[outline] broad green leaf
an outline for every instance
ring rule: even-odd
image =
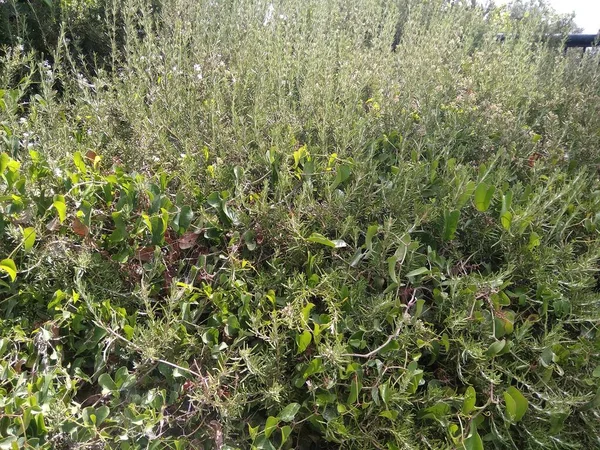
[[[541,241],[540,236],[535,232],[531,232],[529,240],[528,249],[531,250],[540,245]]]
[[[345,164],[339,167],[336,172],[336,176],[334,181],[331,186],[331,190],[335,189],[349,178],[351,173],[351,169],[349,165]]]
[[[11,159],[7,153],[3,152],[4,153],[0,153],[0,176],[2,175],[8,166]]]
[[[300,334],[296,334],[296,342],[298,349],[296,354],[303,353],[310,344],[312,340],[312,336],[311,332],[307,331],[305,331]]]
[[[351,405],[352,404],[356,403],[359,393],[362,388],[362,384],[359,380],[357,375],[355,375],[352,379],[351,385],[350,388],[350,393],[347,400],[347,403]]]
[[[500,218],[502,226],[507,230],[509,230],[511,225],[513,216],[511,212],[510,211],[506,211],[501,214]]]
[[[466,204],[473,194],[475,190],[476,186],[475,182],[471,181],[469,181],[466,185],[464,191],[459,198],[457,204],[458,208],[461,208]]]
[[[279,419],[285,422],[289,422],[293,421],[296,415],[300,409],[301,405],[297,403],[292,403],[288,405],[280,412],[279,417]]]
[[[275,448],[271,442],[266,436],[262,435],[255,440],[254,444],[254,448],[255,448],[259,450],[275,450]]]
[[[600,365],[593,370],[592,376],[596,378],[600,378]]]
[[[255,440],[258,433],[259,427],[258,425],[255,427],[254,428],[248,423],[249,434],[251,439],[254,440]]]
[[[513,386],[511,386],[505,391],[504,396],[506,402],[507,397],[511,398],[515,405],[515,408],[513,418],[516,423],[521,420],[525,414],[528,408],[528,400],[524,397],[520,391]],[[508,408],[508,401],[507,403],[507,410]]]
[[[35,242],[36,237],[36,233],[34,228],[33,227],[29,227],[22,230],[23,238],[23,246],[25,251],[27,252],[32,249]]]
[[[1,261],[0,262],[0,271],[6,272],[9,276],[12,282],[13,281],[14,282],[16,278],[17,274],[17,269],[15,264],[13,260],[8,258]]]
[[[188,229],[191,224],[193,217],[193,213],[192,209],[188,204],[182,207],[175,220],[178,233],[184,233]]]
[[[398,283],[398,281],[396,273],[396,265],[398,260],[398,256],[393,255],[387,258],[388,268],[388,272],[390,277],[394,283]]]
[[[475,389],[470,385],[466,390],[461,411],[465,415],[469,414],[475,409],[476,401],[476,393]]]
[[[96,418],[95,415],[95,411],[93,407],[87,407],[83,409],[82,413],[82,417],[84,421],[84,424],[89,425],[93,424]],[[92,418],[93,415],[93,420]]]
[[[398,411],[394,410],[383,410],[378,416],[386,418],[392,421],[396,420],[399,414]]]
[[[379,386],[379,394],[383,402],[387,405],[391,399],[392,393],[388,383],[387,382],[383,383]]]
[[[66,217],[67,210],[65,201],[63,196],[57,195],[54,200],[53,204],[52,205],[56,210],[58,214],[59,220],[61,224],[65,221]]]
[[[292,431],[292,429],[290,426],[286,425],[287,426],[284,426],[280,429],[281,433],[281,447],[279,448],[283,447],[283,446],[289,437]]]
[[[98,381],[99,385],[104,389],[102,389],[102,393],[103,395],[116,391],[118,391],[118,387],[109,374],[105,373],[104,373],[99,376]]]
[[[269,438],[270,436],[276,428],[279,423],[279,419],[277,417],[269,416],[267,419],[264,432],[266,437]]]
[[[108,406],[104,405],[96,409],[95,413],[96,417],[96,426],[99,426],[108,416],[110,412],[110,410]]]
[[[502,339],[491,344],[486,352],[486,356],[491,357],[493,357],[499,353],[503,350],[505,345],[506,345],[506,340]]]
[[[506,411],[508,416],[511,421],[516,421],[517,408],[515,400],[506,392],[504,392],[503,397],[504,395],[505,405]]]
[[[483,212],[489,209],[495,190],[495,186],[490,186],[486,183],[482,182],[475,188],[474,197],[475,206],[479,211]]]
[[[321,234],[317,233],[312,233],[308,240],[310,242],[316,243],[328,246],[332,248],[342,248],[347,246],[346,242],[342,240],[331,240]]]
[[[465,450],[484,450],[483,443],[483,442],[477,430],[473,430],[469,437],[465,440],[463,445]]]
[[[373,237],[377,234],[379,227],[377,224],[373,224],[375,225],[370,225],[367,230],[365,244],[365,246],[367,250],[371,250],[372,248],[372,243]]]
[[[74,163],[77,168],[81,173],[86,174],[87,170],[83,157],[79,151],[78,151],[73,154]]]
[[[455,235],[458,225],[460,214],[460,210],[454,210],[449,212],[445,211],[444,214],[444,225],[443,238],[446,242],[454,239]]]
[[[429,273],[431,271],[429,269],[425,267],[421,267],[412,271],[407,274],[406,275],[407,278],[409,278],[425,274],[425,273]]]

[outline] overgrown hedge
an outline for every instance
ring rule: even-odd
[[[597,55],[566,54],[532,41],[551,26],[571,26],[542,7],[528,6],[526,14],[440,2],[284,2],[274,5],[257,1],[197,2],[174,1],[158,10],[147,2],[130,0],[120,12],[121,44],[113,40],[107,62],[87,71],[73,48],[59,43],[48,63],[39,52],[5,48],[0,82],[0,448],[232,449],[415,448],[595,448],[600,444],[600,351],[598,285],[600,190],[597,169],[600,132],[600,72]],[[503,45],[494,40],[499,27],[510,36]],[[392,53],[390,37],[399,29],[400,41]]]

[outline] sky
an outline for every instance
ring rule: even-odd
[[[558,13],[570,13],[574,11],[576,14],[575,21],[578,26],[582,28],[584,33],[589,33],[593,34],[597,33],[600,28],[600,0],[547,0]],[[496,0],[495,3],[498,4],[508,3],[510,0]]]

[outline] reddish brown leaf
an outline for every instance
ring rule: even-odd
[[[142,247],[136,251],[136,258],[140,260],[140,261],[147,262],[152,260],[154,256],[154,247]]]
[[[72,224],[72,229],[74,233],[82,237],[86,237],[89,233],[89,229],[86,225],[81,222],[79,218],[75,217]]]
[[[97,155],[94,151],[90,150],[86,152],[86,158],[90,160],[93,163],[95,160],[97,156]]]
[[[178,242],[179,248],[183,250],[191,248],[194,246],[198,238],[199,234],[196,233],[191,231],[187,231],[181,238],[179,238]]]

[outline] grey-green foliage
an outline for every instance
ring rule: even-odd
[[[57,43],[49,60],[28,48],[6,48],[0,70],[0,313],[0,400],[6,416],[0,416],[0,444],[49,448],[100,445],[110,448],[249,448],[469,448],[593,448],[598,446],[599,375],[598,282],[600,191],[595,165],[599,163],[600,89],[598,54],[567,52],[540,39],[546,33],[573,30],[570,21],[553,15],[543,3],[509,8],[485,8],[458,1],[253,1],[125,0],[108,5],[101,16],[111,52],[96,59],[68,41],[69,23],[58,21]],[[37,230],[31,252],[22,245],[23,227]]]

